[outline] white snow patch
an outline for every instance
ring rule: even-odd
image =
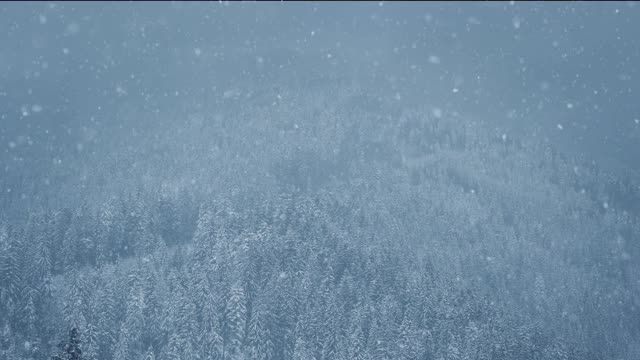
[[[224,90],[223,97],[225,99],[236,98],[240,96],[241,94],[239,90],[237,89],[230,89],[225,91]]]
[[[438,56],[434,55],[430,55],[428,58],[429,63],[434,64],[440,64],[441,62],[440,58]]]
[[[519,29],[521,26],[522,20],[518,17],[514,17],[512,20],[513,26],[515,29]]]
[[[467,20],[468,23],[470,24],[477,25],[481,24],[481,21],[478,19],[474,17],[469,17]]]
[[[121,86],[119,84],[116,88],[116,93],[120,96],[122,96],[127,95],[127,91]]]
[[[69,24],[68,24],[65,31],[67,35],[74,35],[78,33],[80,29],[80,27],[77,22],[73,22]]]

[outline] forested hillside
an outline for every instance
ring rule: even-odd
[[[600,172],[597,166],[564,156],[539,138],[518,139],[445,109],[397,107],[389,100],[346,86],[303,91],[272,89],[258,95],[241,89],[225,98],[225,109],[210,116],[203,110],[157,129],[157,137],[112,138],[99,161],[52,165],[51,173],[69,174],[71,167],[84,168],[85,178],[71,178],[51,188],[34,189],[32,195],[40,205],[25,207],[19,218],[5,206],[0,232],[0,359],[48,359],[71,328],[78,328],[83,359],[633,359],[640,356],[640,213],[638,184]]]

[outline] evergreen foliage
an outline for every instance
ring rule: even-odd
[[[602,359],[633,358],[639,348],[640,288],[637,282],[640,230],[639,214],[625,204],[612,202],[603,210],[602,195],[621,184],[535,143],[506,143],[495,136],[417,111],[390,112],[388,117],[371,122],[320,116],[318,128],[286,143],[286,131],[232,123],[227,131],[273,142],[259,155],[250,144],[227,144],[233,158],[220,154],[218,166],[227,166],[215,193],[206,187],[169,189],[161,187],[127,192],[106,200],[69,209],[36,209],[24,222],[2,223],[0,230],[0,359],[40,358],[52,353],[61,328],[73,330],[58,356],[63,359],[204,359],[219,360],[244,359]],[[288,121],[298,115],[293,109],[275,128],[290,129]],[[247,119],[275,109],[245,109]],[[356,109],[350,115],[355,118],[375,115]],[[383,155],[367,156],[367,149],[373,149]],[[314,181],[320,171],[326,175]]]

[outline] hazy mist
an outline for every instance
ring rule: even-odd
[[[78,345],[85,359],[638,359],[640,352],[640,6],[637,2],[169,2],[3,2],[0,10],[0,359],[75,358]],[[58,348],[73,327],[80,332]]]

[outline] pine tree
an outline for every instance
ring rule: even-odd
[[[260,302],[255,304],[253,313],[249,322],[247,338],[248,342],[252,349],[253,353],[251,358],[259,360],[266,360],[271,359],[274,355],[274,345],[268,327],[269,314],[266,308],[266,304]]]
[[[216,222],[214,213],[212,209],[201,207],[199,217],[197,221],[196,230],[193,237],[194,243],[198,246],[206,247],[206,244],[214,241],[215,239]]]
[[[116,346],[118,354],[125,356],[123,359],[130,357],[134,357],[144,350],[141,346],[141,340],[144,330],[144,319],[143,314],[145,305],[144,302],[144,294],[141,288],[134,288],[131,292],[128,301],[125,319],[121,326],[120,337]]]
[[[397,352],[395,358],[400,359],[416,359],[419,355],[417,350],[418,340],[418,336],[417,329],[408,313],[404,318],[400,326],[398,337],[397,346]]]
[[[0,353],[3,359],[12,360],[18,360],[18,354],[16,354],[16,346],[15,341],[16,337],[8,323],[5,323],[0,337]]]
[[[0,319],[5,316],[16,316],[21,293],[22,283],[22,274],[19,267],[19,262],[20,246],[18,242],[11,237],[6,226],[0,226],[0,311],[3,315]]]
[[[144,354],[142,358],[144,360],[155,360],[155,355],[153,351],[152,347],[149,347],[145,353]]]
[[[66,341],[61,342],[58,346],[61,352],[59,355],[52,356],[52,360],[83,360],[82,351],[80,347],[81,341],[80,334],[77,328],[73,327],[69,332],[69,339],[65,342]]]
[[[169,340],[165,347],[164,347],[161,359],[166,360],[181,360],[183,351],[183,342],[178,335],[174,333],[169,339]]]
[[[85,336],[84,334],[85,342],[85,358],[90,359],[98,359],[99,350],[96,327],[93,323],[88,323],[85,328]]]
[[[113,357],[114,360],[126,360],[130,358],[129,344],[129,340],[130,336],[128,329],[123,325],[120,330],[118,340],[115,346],[115,351]]]
[[[200,346],[200,351],[204,356],[205,360],[213,360],[222,358],[223,340],[221,332],[217,299],[210,295],[208,301],[205,301],[202,313],[202,321],[200,333],[197,339]]]
[[[244,334],[246,323],[246,309],[244,289],[239,281],[235,281],[237,282],[231,287],[229,299],[228,298],[226,309],[226,318],[228,330],[227,336],[228,344],[228,353],[232,355],[236,354],[240,351],[244,338]]]
[[[351,330],[348,335],[349,337],[348,345],[349,349],[348,350],[349,358],[355,360],[364,360],[370,358],[367,352],[365,335],[363,330],[362,323],[362,319],[357,315],[352,323]]]
[[[293,359],[300,360],[316,360],[313,354],[313,350],[309,347],[307,343],[301,336],[296,338],[294,348]]]
[[[25,288],[26,297],[26,302],[22,311],[24,321],[26,322],[27,333],[33,336],[36,332],[36,323],[38,319],[37,316],[38,316],[35,303],[38,297],[38,291],[29,286]]]
[[[112,272],[114,266],[110,265],[104,268],[104,283],[97,287],[95,299],[92,303],[93,308],[92,313],[98,325],[96,331],[97,347],[99,350],[99,358],[105,358],[111,354],[118,339],[117,331],[119,330],[117,323],[118,317],[117,303],[115,287],[116,281]]]

